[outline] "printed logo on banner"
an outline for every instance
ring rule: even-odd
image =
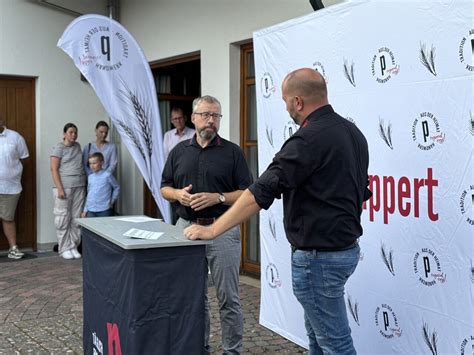
[[[470,111],[469,128],[470,133],[474,136],[474,116],[472,112]]]
[[[273,288],[281,287],[282,282],[280,281],[278,270],[275,264],[271,263],[269,263],[266,269],[266,275],[267,281],[270,287]]]
[[[394,276],[395,276],[394,266],[393,261],[393,249],[387,250],[384,244],[382,242],[381,249],[381,254],[383,261],[390,273]]]
[[[460,43],[459,50],[459,59],[461,63],[465,65],[465,69],[466,69],[472,72],[474,71],[474,29],[471,29],[468,36],[463,37]]]
[[[442,270],[440,261],[436,254],[432,250],[428,248],[422,248],[421,252],[416,252],[413,262],[414,271],[417,276],[419,276],[418,280],[424,285],[430,287],[435,285],[439,283],[445,283],[447,280],[447,276]]]
[[[267,125],[266,126],[266,136],[269,143],[272,148],[274,148],[273,143],[273,132],[272,128]]]
[[[93,350],[93,354],[96,355],[103,354],[103,344],[101,340],[100,340],[95,332],[92,333]]]
[[[122,355],[119,331],[117,324],[107,322],[108,351],[108,354]],[[103,344],[95,332],[92,333],[93,351],[93,355],[104,355],[103,348]],[[115,352],[112,350],[115,349]]]
[[[390,305],[386,304],[381,304],[383,305],[377,307],[375,313],[375,324],[378,328],[380,333],[383,337],[387,339],[391,339],[395,337],[401,337],[402,331],[399,325],[397,316]]]
[[[348,116],[343,118],[347,119],[346,120],[354,124],[355,125],[357,125],[355,121],[352,117]]]
[[[285,124],[283,132],[284,134],[284,141],[285,141],[293,135],[299,128],[299,127],[292,119]]]
[[[360,326],[359,315],[358,303],[357,301],[353,301],[351,296],[348,293],[347,303],[350,313],[352,316],[357,325]]]
[[[459,202],[461,212],[462,214],[466,219],[466,220],[470,225],[474,225],[474,185],[470,185],[470,187],[462,192],[460,199],[460,204]]]
[[[375,78],[377,82],[383,84],[389,81],[393,76],[398,74],[400,70],[400,65],[397,65],[395,57],[393,53],[388,47],[383,47],[378,49],[377,53],[373,57],[371,66],[372,74]]]
[[[426,44],[420,42],[420,61],[424,67],[428,69],[428,70],[432,75],[437,76],[435,65],[435,55],[436,49],[432,44],[431,49],[426,49]]]
[[[349,66],[349,64],[347,59],[345,57],[344,59],[344,74],[346,78],[353,87],[356,87],[354,69],[354,63],[353,60]]]
[[[463,355],[470,355],[474,353],[474,337],[472,334],[470,337],[466,337],[461,343],[460,348],[460,354]]]
[[[387,124],[386,125],[383,119],[379,117],[379,133],[384,142],[386,143],[389,148],[393,150],[392,135],[392,125],[390,121],[389,120]]]
[[[325,80],[326,84],[328,84],[328,78],[326,74],[325,69],[322,63],[318,61],[314,61],[316,62],[313,62],[313,69],[321,74]]]
[[[423,325],[423,331],[422,329],[423,334],[423,338],[426,344],[433,355],[437,355],[438,354],[437,347],[438,338],[436,330],[435,331],[434,329],[432,333],[430,333],[428,324],[424,322]]]
[[[83,52],[82,57],[79,58],[82,65],[86,66],[94,64],[97,69],[105,71],[112,71],[121,68],[123,64],[122,60],[127,59],[129,54],[129,46],[126,39],[122,33],[117,29],[114,34],[110,34],[109,26],[95,26],[90,28],[83,40]],[[95,49],[97,44],[101,55],[96,55]]]
[[[443,144],[446,138],[445,135],[446,134],[441,132],[440,125],[438,120],[435,115],[430,112],[421,112],[419,117],[414,120],[412,127],[412,139],[417,145],[420,150],[426,151],[430,150],[435,147],[436,144]]]
[[[268,98],[276,91],[276,87],[274,85],[272,77],[268,72],[265,72],[262,77],[261,82],[261,91],[263,95],[264,98]]]

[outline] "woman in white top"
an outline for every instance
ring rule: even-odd
[[[109,125],[104,121],[99,121],[96,125],[95,132],[96,138],[95,142],[90,142],[84,147],[82,161],[87,174],[89,176],[92,172],[88,165],[88,160],[90,155],[96,152],[100,152],[104,156],[103,169],[109,172],[114,175],[117,164],[117,148],[115,144],[111,143],[106,140],[109,130]]]

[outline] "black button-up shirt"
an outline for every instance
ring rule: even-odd
[[[209,145],[203,148],[196,142],[196,135],[191,139],[180,143],[171,151],[163,169],[161,187],[172,187],[180,190],[192,183],[191,193],[204,192],[219,193],[232,192],[238,190],[244,190],[251,184],[253,180],[241,148],[235,144],[218,136],[211,141]],[[217,204],[200,211],[195,211],[191,208],[175,202],[177,216],[189,220],[194,220],[198,218],[207,218],[218,217],[224,213],[230,206],[222,204]]]
[[[332,249],[343,248],[352,244],[362,233],[360,219],[363,201],[371,195],[367,188],[368,176],[368,146],[365,138],[358,128],[352,123],[335,113],[331,106],[327,105],[318,109],[309,115],[297,132],[287,140],[267,169],[250,188],[259,206],[267,210],[274,200],[283,194],[284,224],[287,238],[291,244],[297,248]]]

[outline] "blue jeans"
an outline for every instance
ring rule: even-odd
[[[113,216],[113,212],[114,212],[112,208],[104,211],[101,211],[97,212],[87,211],[86,217],[106,217]]]
[[[293,293],[301,304],[304,310],[305,325],[309,341],[309,355],[324,354],[334,354],[343,355],[356,353],[351,336],[351,332],[348,321],[344,297],[344,285],[357,267],[361,248],[357,245],[349,249],[341,251],[321,251],[313,250],[309,251],[295,250],[292,254],[292,271]]]

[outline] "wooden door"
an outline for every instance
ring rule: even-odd
[[[29,157],[23,161],[22,187],[23,188],[16,212],[15,218],[17,230],[17,243],[20,248],[30,248],[36,251],[36,153],[35,149],[36,145],[35,114],[35,78],[0,76],[0,116],[5,119],[8,128],[16,131],[24,137],[29,151]],[[8,249],[8,243],[3,233],[3,229],[0,227],[0,250]]]

